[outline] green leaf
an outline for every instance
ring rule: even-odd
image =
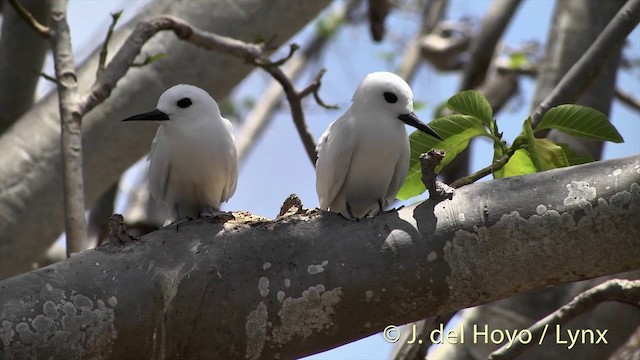
[[[423,101],[418,101],[414,100],[413,102],[414,112],[417,112],[427,107],[427,103]]]
[[[564,151],[561,147],[557,145],[553,142],[545,138],[536,138],[535,141],[541,167],[541,170],[547,170],[569,166],[569,163]]]
[[[468,90],[459,93],[450,98],[447,103],[449,108],[464,115],[469,115],[474,116],[482,121],[485,125],[489,126],[493,118],[493,111],[488,101],[479,92],[472,90]]]
[[[445,140],[441,141],[420,131],[413,132],[410,136],[411,155],[410,166],[407,177],[397,196],[398,199],[404,200],[420,194],[426,190],[421,180],[421,166],[418,158],[420,154],[428,152],[431,149],[441,149],[447,152],[441,163],[436,169],[437,172],[452,161],[456,156],[468,146],[470,140],[475,137],[487,134],[486,130],[481,121],[472,116],[462,115],[450,115],[433,121],[428,125],[433,129]]]
[[[567,159],[569,166],[577,165],[591,162],[595,161],[589,155],[578,153],[571,149],[568,144],[562,143],[556,144],[561,147],[563,150]]]
[[[537,132],[544,129],[556,129],[571,135],[594,140],[609,141],[620,143],[624,141],[622,137],[615,128],[608,120],[606,115],[594,109],[578,105],[568,104],[555,107],[546,112],[535,130]]]
[[[525,149],[517,149],[514,153],[509,159],[509,161],[498,171],[494,172],[494,178],[503,178],[523,175],[527,174],[536,173],[537,171],[529,154]]]
[[[522,52],[514,52],[509,55],[509,67],[512,69],[520,69],[527,65],[529,61],[527,56],[526,53]]]

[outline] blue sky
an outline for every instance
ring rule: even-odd
[[[287,106],[283,106],[268,129],[242,166],[236,193],[224,210],[247,210],[263,216],[274,217],[286,197],[292,193],[297,193],[307,207],[316,207],[318,203],[315,192],[315,173],[293,126]],[[328,70],[323,80],[321,95],[326,102],[339,104],[342,109],[335,111],[322,109],[312,101],[305,101],[304,105],[309,126],[316,138],[348,107],[355,87],[368,72],[383,70],[393,71],[395,63],[384,60],[382,54],[398,52],[404,42],[411,38],[419,24],[419,14],[395,12],[387,21],[389,35],[383,44],[372,44],[366,24],[344,27],[329,46],[320,60],[298,83],[300,87],[305,86],[322,65]],[[95,38],[102,38],[110,22],[109,12],[125,9],[123,22],[135,14],[145,1],[101,0],[72,0],[68,9],[77,62],[91,52]],[[522,3],[504,38],[505,45],[515,46],[530,40],[545,41],[553,6],[552,0],[529,0]],[[425,63],[412,84],[416,100],[427,104],[418,114],[424,120],[430,122],[434,107],[454,94],[460,83],[459,73],[440,74]],[[615,101],[611,115],[611,120],[625,138],[625,144],[605,144],[604,158],[614,158],[639,153],[640,115]],[[307,359],[387,359],[391,346],[378,334]],[[520,94],[497,118],[505,139],[512,140],[521,130],[522,121],[527,117],[535,85],[532,80],[525,79],[520,82]],[[470,16],[477,24],[490,4],[490,0],[451,0],[447,18],[455,20]],[[270,77],[261,71],[255,71],[233,94],[234,99],[259,96],[264,86],[269,83]],[[493,152],[491,144],[483,140],[472,142],[472,170],[477,170],[489,164]],[[633,72],[619,73],[617,85],[640,97],[640,68]],[[629,38],[629,55],[640,59],[640,29],[636,29]],[[302,41],[315,27],[309,26],[294,41]],[[40,92],[44,92],[48,85],[42,82]]]

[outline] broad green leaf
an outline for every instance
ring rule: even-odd
[[[535,141],[541,167],[541,170],[547,170],[569,166],[569,163],[565,154],[562,148],[551,141],[545,138],[536,138]]]
[[[578,153],[571,149],[568,144],[562,143],[556,144],[562,148],[568,161],[569,166],[577,165],[592,162],[594,161],[589,155]]]
[[[441,141],[419,131],[413,132],[410,136],[411,155],[410,166],[407,177],[397,196],[398,199],[404,200],[420,194],[426,190],[421,180],[421,166],[418,158],[420,154],[428,152],[431,149],[440,149],[445,150],[446,154],[436,171],[438,172],[449,163],[462,151],[468,146],[470,139],[487,133],[481,121],[472,116],[462,115],[451,115],[433,121],[428,125],[433,129],[445,140]]]
[[[509,161],[498,171],[494,173],[494,178],[503,178],[535,173],[537,172],[535,167],[530,157],[528,152],[524,149],[517,149],[514,153],[509,159]]]
[[[571,135],[594,140],[609,141],[620,143],[624,141],[622,137],[615,128],[608,120],[606,115],[594,109],[578,105],[568,104],[555,107],[546,112],[535,130],[537,132],[544,129],[556,129]]]
[[[485,125],[489,126],[493,118],[493,111],[487,100],[479,92],[472,90],[468,90],[459,93],[450,98],[447,103],[449,108],[464,115],[471,115],[481,120]]]

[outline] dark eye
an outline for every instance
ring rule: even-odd
[[[178,101],[177,102],[177,106],[181,108],[186,108],[192,105],[192,101],[188,98],[183,98]]]
[[[383,93],[385,100],[389,103],[396,103],[398,100],[397,96],[394,94],[390,92],[384,92],[384,95]]]

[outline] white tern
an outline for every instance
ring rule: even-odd
[[[164,92],[159,99],[155,110],[127,118],[122,121],[154,121],[160,124],[152,144],[148,158],[150,162],[149,175],[150,192],[155,199],[166,204],[175,219],[187,216],[195,216],[201,211],[219,210],[221,203],[227,201],[236,191],[238,160],[232,124],[226,119],[222,117],[217,103],[206,91],[191,85],[180,84],[172,87]]]
[[[400,76],[387,72],[375,72],[367,75],[358,86],[353,96],[351,107],[337,120],[331,124],[321,137],[317,146],[318,158],[316,165],[316,188],[321,209],[336,212],[349,219],[358,219],[375,215],[393,201],[407,175],[410,157],[410,147],[405,123],[439,139],[441,139],[433,130],[419,120],[413,110],[413,95],[410,87]]]

